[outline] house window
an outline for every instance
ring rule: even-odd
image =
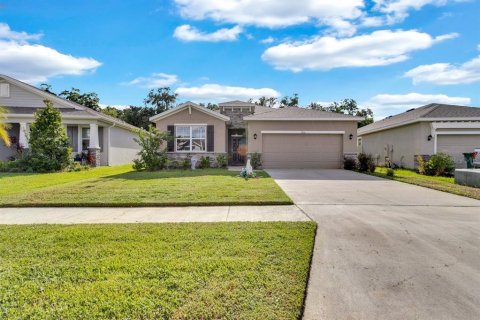
[[[197,152],[206,151],[206,126],[192,125],[180,125],[176,127],[176,151],[192,151]]]
[[[0,83],[0,97],[3,98],[9,98],[10,96],[10,85],[7,83]]]
[[[90,142],[90,128],[82,128],[82,151],[87,150],[88,150]]]

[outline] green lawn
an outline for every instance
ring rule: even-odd
[[[232,172],[222,169],[186,170],[173,170],[153,172],[136,172],[131,169],[131,165],[113,167],[102,167],[80,172],[71,172],[44,174],[6,173],[0,173],[0,206],[6,207],[13,206],[175,206],[198,205],[250,205],[291,204],[292,202],[276,183],[264,172],[259,172],[259,178],[246,180],[238,177],[238,172]]]
[[[456,184],[453,177],[442,177],[421,175],[412,170],[402,169],[394,169],[395,175],[393,178],[386,175],[387,168],[377,167],[376,171],[373,175],[379,176],[379,177],[392,179],[398,181],[404,182],[429,188],[468,197],[480,200],[480,189]]]
[[[0,226],[0,319],[7,319],[298,319],[301,315],[314,240],[315,224],[311,222],[273,223],[214,223],[99,225],[70,225]]]

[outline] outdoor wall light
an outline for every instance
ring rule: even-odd
[[[349,136],[349,140],[352,140],[353,138],[353,134],[350,134]]]
[[[257,135],[258,134],[254,133],[253,137],[256,141],[257,137]]]
[[[430,141],[432,140],[432,135],[428,135],[427,140]]]

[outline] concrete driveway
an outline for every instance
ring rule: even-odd
[[[480,319],[480,201],[398,182],[391,181],[342,170],[267,170],[305,213],[318,223],[318,228],[305,308],[304,319]]]

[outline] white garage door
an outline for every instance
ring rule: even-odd
[[[343,136],[338,134],[263,134],[262,149],[262,163],[264,168],[314,168],[337,169],[342,167],[343,157]]]
[[[437,153],[443,152],[449,154],[453,156],[456,164],[456,167],[460,168],[466,166],[463,155],[462,153],[473,152],[475,148],[480,148],[480,135],[438,135],[437,148]]]

